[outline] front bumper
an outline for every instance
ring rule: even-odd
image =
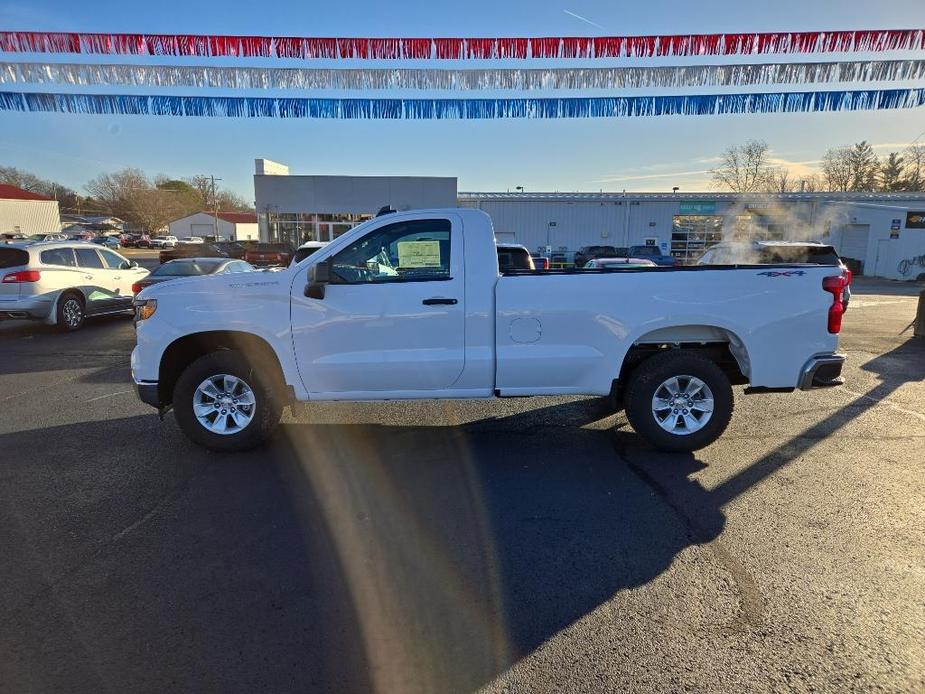
[[[806,390],[836,386],[843,384],[845,380],[840,376],[846,357],[842,354],[815,355],[805,364],[800,373],[799,386],[800,390]]]
[[[135,382],[135,386],[136,392],[140,400],[146,404],[159,409],[163,406],[160,400],[158,382]]]

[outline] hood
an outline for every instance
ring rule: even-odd
[[[187,298],[194,303],[198,298],[211,299],[231,298],[281,292],[288,294],[291,280],[287,272],[244,272],[223,274],[168,278],[145,287],[139,294],[138,298],[168,299],[174,296]],[[144,278],[150,281],[158,278]]]

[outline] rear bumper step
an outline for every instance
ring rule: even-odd
[[[840,354],[814,356],[806,363],[800,373],[799,388],[805,390],[837,386],[844,383],[841,373],[846,357]]]

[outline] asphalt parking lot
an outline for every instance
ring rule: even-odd
[[[596,400],[552,399],[472,403],[317,404],[290,415],[269,447],[245,454],[217,455],[198,449],[181,435],[170,414],[163,423],[133,395],[127,359],[134,341],[130,320],[106,317],[66,336],[34,324],[0,323],[0,690],[13,692],[312,691],[784,691],[924,691],[925,673],[925,339],[911,336],[918,286],[861,279],[856,284],[841,343],[849,358],[844,388],[807,393],[737,396],[735,417],[724,438],[696,455],[656,454]]]

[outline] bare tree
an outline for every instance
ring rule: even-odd
[[[800,192],[808,192],[806,193],[821,192],[824,188],[824,182],[821,176],[817,174],[811,174],[811,175],[803,177],[800,182]]]
[[[781,193],[793,192],[797,184],[788,169],[781,167],[770,168],[765,182],[768,192]]]
[[[41,178],[33,174],[14,167],[0,166],[0,183],[12,185],[28,191],[40,194],[58,201],[63,208],[74,207],[79,197],[74,190],[59,183]]]
[[[721,165],[710,171],[714,183],[718,188],[737,193],[761,192],[767,189],[770,170],[768,159],[769,147],[766,142],[758,140],[751,140],[742,145],[735,145],[728,148],[723,152]]]
[[[850,156],[850,147],[838,147],[828,149],[823,156],[821,170],[828,191],[837,191],[844,192],[850,190],[852,179]]]
[[[904,190],[916,192],[921,191],[925,191],[925,145],[921,144],[912,144],[904,151],[905,173]]]

